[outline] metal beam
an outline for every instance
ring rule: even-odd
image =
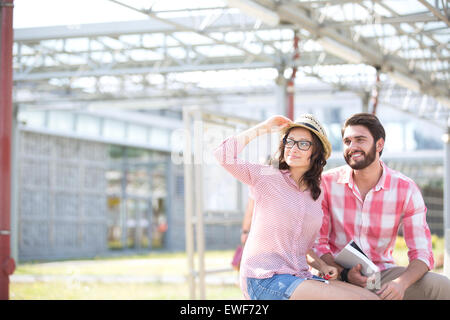
[[[141,13],[148,16],[153,19],[160,21],[174,27],[178,30],[188,31],[191,32],[196,33],[201,36],[213,41],[214,43],[219,44],[230,46],[228,42],[217,38],[207,33],[202,30],[184,25],[172,20],[165,19],[160,17],[152,12],[139,9],[119,1],[115,0],[108,0],[117,4],[127,8]],[[275,62],[272,57],[268,56],[264,54],[256,54],[252,52],[241,46],[231,45],[235,48],[250,56],[254,57],[255,59],[264,61]]]
[[[114,22],[85,24],[73,26],[57,26],[26,28],[19,28],[14,30],[14,41],[17,42],[33,44],[40,41],[47,40],[63,39],[84,38],[109,37],[118,37],[124,35],[129,35],[140,34],[144,35],[161,34],[171,34],[175,32],[193,32],[196,27],[195,22],[190,17],[179,17],[171,19],[178,28],[169,25],[161,21],[154,21],[149,19],[141,20]],[[262,25],[257,29],[255,29],[255,21],[248,19],[243,19],[241,15],[229,13],[216,20],[213,25],[209,25],[204,29],[194,32],[208,33],[233,31],[246,32],[254,32],[263,31],[278,30],[281,28]],[[282,29],[288,29],[292,26],[287,25],[283,25]],[[199,16],[198,19],[204,19],[208,16]],[[214,44],[214,41],[209,42]]]
[[[363,62],[376,67],[380,67],[383,72],[389,72],[395,70],[413,79],[421,81],[421,90],[423,94],[428,94],[435,97],[445,96],[449,96],[449,90],[447,84],[432,80],[428,72],[423,71],[416,68],[412,74],[406,61],[398,56],[388,55],[381,53],[379,49],[371,43],[366,38],[360,37],[358,42],[353,41],[351,35],[348,30],[325,27],[314,18],[313,11],[303,8],[298,5],[286,4],[282,4],[276,9],[282,20],[288,21],[291,23],[307,29],[310,33],[319,38],[327,37],[343,46],[359,53],[364,58]]]
[[[9,275],[13,273],[15,266],[14,260],[11,257],[10,238],[11,240],[11,153],[12,131],[12,57],[13,35],[13,0],[3,0],[0,4],[0,105],[0,141],[1,145],[0,154],[0,300],[9,300]]]
[[[450,22],[448,18],[442,14],[439,10],[430,4],[425,0],[417,0],[421,3],[428,9],[438,18],[444,22],[449,26],[450,26]],[[448,14],[447,12],[446,14]]]
[[[382,17],[372,22],[374,25],[378,25],[389,24],[389,25],[405,23],[419,23],[436,22],[436,17],[429,13],[422,13],[418,14],[401,16],[387,17]],[[328,22],[324,23],[325,26],[330,27],[351,27],[361,25],[367,25],[367,20],[347,20],[342,22]]]
[[[123,94],[103,89],[102,76],[114,76],[119,84],[143,86],[142,95],[163,97],[162,90],[176,92],[177,97],[192,95],[197,97],[209,95],[193,82],[180,80],[174,87],[170,74],[186,72],[268,68],[299,67],[303,75],[316,77],[340,90],[347,88],[360,94],[372,84],[366,78],[348,74],[328,77],[331,67],[325,73],[317,72],[317,68],[348,63],[342,58],[325,53],[310,45],[311,41],[325,36],[350,49],[358,52],[366,63],[375,66],[383,62],[383,73],[395,68],[406,76],[421,81],[422,91],[439,98],[448,96],[448,51],[434,36],[433,31],[425,36],[419,32],[415,23],[436,18],[427,11],[400,15],[379,0],[375,0],[376,8],[357,1],[303,1],[298,3],[278,2],[267,0],[256,1],[272,10],[278,10],[280,6],[291,4],[306,16],[300,24],[297,11],[293,13],[294,18],[289,20],[283,19],[278,27],[269,27],[263,24],[255,25],[256,20],[225,8],[186,9],[188,16],[173,18],[162,18],[161,12],[141,10],[118,1],[112,1],[147,16],[149,20],[64,27],[54,27],[23,30],[16,29],[17,49],[14,63],[19,66],[15,71],[14,77],[17,90],[46,91],[53,93],[56,99],[64,99],[69,91],[72,101],[85,101],[102,99],[123,98]],[[368,24],[374,25],[380,22],[390,23],[395,29],[394,39],[387,38],[383,32],[354,40],[355,32],[353,28],[359,21],[337,22],[332,18],[320,19],[330,5],[339,10],[345,4],[359,6],[365,10],[370,18],[377,8],[388,11],[387,17],[380,14]],[[292,29],[298,29],[301,34],[302,59],[294,62],[289,44],[292,38]],[[389,53],[383,45],[383,41],[391,42],[407,36],[408,46],[401,46],[398,51]],[[240,49],[212,55],[207,49],[222,45],[232,49],[243,48],[253,52],[252,57]],[[171,81],[160,85],[148,82],[147,74],[160,74]],[[74,38],[83,39],[93,44],[72,49],[70,42]],[[163,37],[163,45],[143,41],[154,36]],[[149,53],[142,60],[134,58],[134,50]],[[399,23],[408,23],[414,30],[410,32],[400,27]],[[258,45],[269,60],[258,59]],[[95,83],[91,86],[82,84],[83,78],[88,78]],[[129,41],[128,35],[140,37],[136,42]],[[105,64],[102,54],[112,56]],[[190,41],[185,36],[195,35],[195,41]],[[171,95],[171,105],[177,104]],[[50,45],[46,43],[46,39],[53,39]],[[302,27],[306,22],[311,28]],[[425,50],[431,50],[431,55],[426,54]],[[140,75],[140,82],[133,75]],[[360,68],[363,76],[367,71]],[[74,83],[81,84],[75,88]],[[55,37],[63,37],[58,41]],[[230,91],[241,90],[234,88]]]
[[[108,68],[100,69],[101,68],[89,70],[77,69],[66,71],[56,71],[25,73],[18,73],[14,75],[14,81],[30,81],[45,80],[57,78],[88,77],[113,76],[133,75],[154,73],[157,74],[161,74],[185,72],[204,71],[233,70],[243,68],[243,63],[236,63],[234,64],[218,64],[196,65],[188,65],[168,66],[164,67],[160,66],[147,66],[112,69]],[[275,66],[273,63],[267,62],[254,62],[245,65],[245,69],[266,68],[271,68]]]
[[[248,56],[226,56],[210,57],[202,56],[201,59],[191,59],[179,61],[159,60],[137,61],[122,63],[112,63],[101,66],[93,65],[79,64],[70,66],[61,64],[47,67],[36,67],[25,70],[22,68],[14,72],[14,81],[20,82],[27,81],[35,81],[59,78],[74,78],[89,77],[116,76],[146,74],[154,73],[159,74],[199,71],[207,71],[249,69],[276,68],[278,64],[274,63],[261,61],[248,61]],[[325,59],[320,60],[323,51],[311,51],[309,52],[302,52],[302,59],[290,62],[290,66],[301,67],[318,65],[318,63],[323,66],[328,65],[337,65],[348,64],[345,60],[328,54]],[[274,59],[278,58],[274,55]]]

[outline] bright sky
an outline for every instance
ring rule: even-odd
[[[139,13],[107,0],[14,0],[14,28],[21,28],[56,25],[71,25],[117,21],[138,20],[145,19],[145,15]],[[199,7],[219,7],[226,6],[226,0],[197,0],[188,2],[185,0],[118,0],[137,8],[150,9],[157,11]],[[401,14],[406,14],[426,10],[426,8],[418,2],[407,0],[395,0],[389,2],[389,6]],[[326,11],[326,14],[331,16],[335,19],[352,17],[356,15],[360,18],[365,12],[355,12],[356,7],[349,4],[342,7],[338,6]],[[383,14],[390,14],[380,6],[376,4],[378,13]]]
[[[137,13],[106,0],[79,0],[75,1],[47,0],[14,0],[14,28],[20,28],[37,27],[53,25],[72,25],[90,23],[140,19],[145,19],[144,15]]]
[[[107,0],[14,0],[14,28],[22,28],[61,25],[71,25],[117,21],[141,20],[146,19],[145,15],[122,6]],[[180,0],[121,0],[125,3],[137,8],[147,9],[151,8],[156,11],[166,10],[186,7],[186,1]],[[224,1],[216,0],[196,0],[194,4],[189,4],[190,9],[196,6],[201,7],[217,7],[225,5]]]

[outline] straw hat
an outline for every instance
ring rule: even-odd
[[[287,127],[283,129],[282,133],[283,137],[289,129],[297,127],[301,127],[309,130],[315,134],[319,138],[322,143],[324,149],[325,155],[325,159],[328,159],[331,154],[332,148],[331,144],[328,139],[325,130],[319,122],[313,115],[309,114],[303,114]]]

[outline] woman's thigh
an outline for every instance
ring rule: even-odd
[[[298,285],[296,289],[291,296],[290,300],[379,300],[378,296],[366,289],[336,280],[325,283],[317,281],[311,281],[307,280]]]

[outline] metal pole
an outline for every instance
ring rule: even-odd
[[[288,80],[286,88],[287,102],[287,113],[286,115],[289,119],[294,120],[294,90],[295,92],[294,83],[294,78],[293,80],[292,78]]]
[[[276,85],[276,107],[275,114],[283,115],[287,116],[288,110],[288,108],[287,103],[288,105],[287,96],[287,80],[284,78],[283,73],[284,69],[280,69],[279,74],[276,80],[275,79]]]
[[[166,177],[166,182],[167,188],[166,186],[167,194],[165,204],[166,223],[168,226],[172,226],[173,208],[172,203],[174,199],[175,194],[174,193],[173,179],[175,170],[173,170],[173,163],[169,162],[165,165]],[[167,229],[163,237],[163,247],[167,249],[171,247],[171,243],[169,243],[171,236],[172,232],[172,228],[167,228]]]
[[[19,214],[19,200],[18,196],[19,194],[18,190],[19,166],[20,168],[19,162],[20,131],[18,127],[18,116],[19,104],[13,104],[12,134],[11,151],[12,155],[11,157],[12,161],[11,166],[11,216],[11,255],[14,260],[18,263],[19,259],[18,232]]]
[[[193,199],[194,195],[193,184],[193,177],[192,146],[192,134],[190,113],[186,106],[183,110],[183,118],[185,130],[185,141],[183,154],[184,170],[184,182],[185,210],[185,227],[186,249],[188,264],[188,276],[187,274],[189,289],[189,293],[190,299],[196,299],[195,277],[194,262],[194,241],[193,218]]]
[[[374,87],[372,93],[372,114],[376,115],[379,99],[380,85],[381,87],[380,80],[380,69],[378,66],[376,69],[376,79]]]
[[[370,93],[366,92],[364,92],[359,96],[361,97],[362,105],[362,112],[368,113],[369,111]]]
[[[15,266],[14,260],[10,256],[10,239],[11,233],[10,229],[11,199],[11,152],[12,130],[12,60],[13,32],[13,0],[4,0],[0,2],[0,22],[1,26],[0,35],[0,299],[5,300],[9,299],[9,275],[13,273]]]
[[[449,117],[447,125],[447,132],[444,136],[444,174],[444,211],[443,213],[444,223],[445,249],[444,256],[444,274],[448,277],[450,277],[450,184],[450,128]]]
[[[148,205],[147,215],[148,221],[147,234],[149,243],[148,246],[149,252],[153,249],[152,245],[153,231],[153,226],[152,228],[153,222],[153,183],[152,170],[157,167],[151,164],[147,166],[149,178],[150,200],[149,198]],[[166,180],[168,180],[167,177],[169,176],[166,176]],[[143,237],[144,235],[144,231],[142,235]]]
[[[122,152],[121,171],[122,169],[121,188],[121,199],[120,208],[121,234],[121,244],[123,249],[126,250],[128,247],[128,207],[127,209],[128,203],[127,186],[128,164],[127,148],[121,147]]]
[[[199,293],[199,299],[204,300],[206,296],[205,289],[205,255],[204,257],[205,245],[203,207],[203,125],[202,114],[200,110],[196,110],[194,117],[195,121],[194,134],[194,155],[195,181],[194,181],[196,221],[196,239],[197,243],[198,265]]]
[[[295,80],[297,69],[296,65],[295,64],[297,60],[298,60],[300,56],[298,48],[299,37],[298,36],[298,32],[296,29],[294,32],[294,44],[293,42],[294,51],[293,60],[294,64],[292,68],[292,74],[290,79],[288,80],[286,89],[287,99],[287,117],[291,119],[292,120],[294,120],[295,108],[294,104],[295,92]]]

